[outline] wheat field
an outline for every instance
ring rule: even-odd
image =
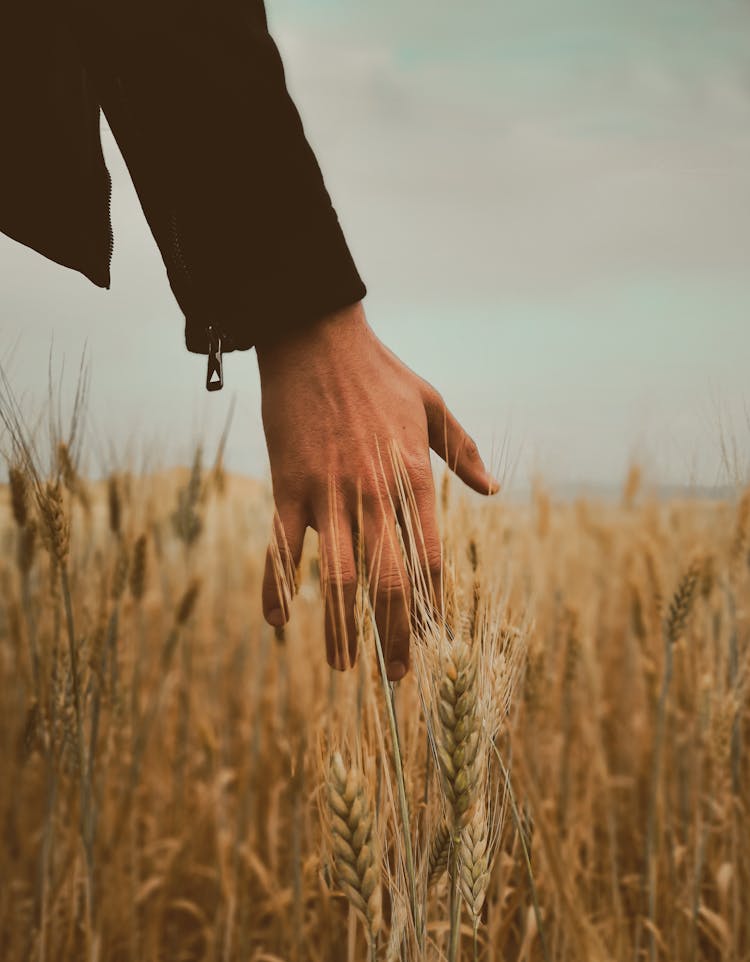
[[[384,681],[365,591],[360,594],[360,659],[352,672],[334,673],[326,666],[316,536],[308,531],[291,622],[276,631],[261,621],[260,592],[273,503],[266,485],[231,475],[198,451],[191,469],[147,473],[119,472],[93,482],[78,475],[78,446],[57,436],[45,472],[29,447],[8,444],[9,485],[0,486],[0,819],[0,958],[5,962],[118,962],[477,959],[496,962],[750,959],[750,852],[747,677],[750,646],[750,491],[730,501],[655,501],[632,471],[619,503],[557,503],[539,484],[528,503],[468,498],[455,481],[437,479],[446,577],[443,615],[426,604],[413,643],[413,671],[394,687]]]

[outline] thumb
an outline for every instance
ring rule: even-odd
[[[480,455],[476,444],[449,410],[439,393],[431,388],[425,400],[425,410],[427,415],[429,443],[431,448],[442,458],[453,472],[466,484],[474,490],[485,495],[494,494],[500,489],[500,484],[487,470]]]

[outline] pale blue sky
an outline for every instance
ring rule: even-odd
[[[365,303],[372,326],[409,364],[438,386],[489,456],[509,433],[521,481],[537,470],[557,481],[617,481],[635,453],[656,481],[722,481],[718,439],[721,424],[736,435],[742,457],[748,457],[750,322],[750,8],[737,2],[578,0],[449,3],[421,0],[268,0],[269,23],[285,59],[287,78],[369,293]],[[233,391],[239,402],[228,458],[234,468],[260,474],[266,469],[253,355],[228,358],[226,392],[210,398],[202,389],[203,361],[184,352],[180,316],[131,185],[108,131],[104,149],[113,174],[115,246],[112,291],[98,292],[84,280],[0,236],[3,356],[12,344],[11,380],[30,397],[43,395],[50,339],[72,370],[85,340],[92,359],[92,439],[148,434],[165,460],[182,459],[199,433],[215,439]]]

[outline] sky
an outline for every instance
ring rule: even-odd
[[[617,483],[636,459],[653,482],[712,485],[748,475],[750,444],[750,7],[732,0],[499,0],[449,4],[441,0],[267,0],[269,26],[283,56],[288,83],[368,292],[364,306],[373,329],[407,364],[436,386],[496,469],[503,450],[518,485],[539,474],[552,483]],[[49,352],[72,392],[83,345],[90,362],[89,444],[94,471],[146,449],[164,464],[186,461],[197,439],[214,446],[233,396],[237,406],[227,454],[229,468],[261,476],[267,473],[254,354],[227,357],[224,392],[208,396],[203,387],[205,361],[184,351],[181,315],[122,160],[103,120],[102,143],[113,180],[114,258],[109,292],[0,235],[0,362],[29,410],[46,396]],[[729,469],[723,464],[721,437],[732,439],[736,452]]]

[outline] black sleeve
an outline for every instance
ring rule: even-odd
[[[77,0],[75,7],[84,55],[104,112],[126,162],[145,213],[163,257],[173,291],[186,316],[186,339],[189,350],[206,352],[208,324],[224,333],[224,349],[243,349],[311,323],[327,313],[362,299],[367,291],[352,258],[295,105],[288,94],[280,54],[269,33],[263,0]]]

